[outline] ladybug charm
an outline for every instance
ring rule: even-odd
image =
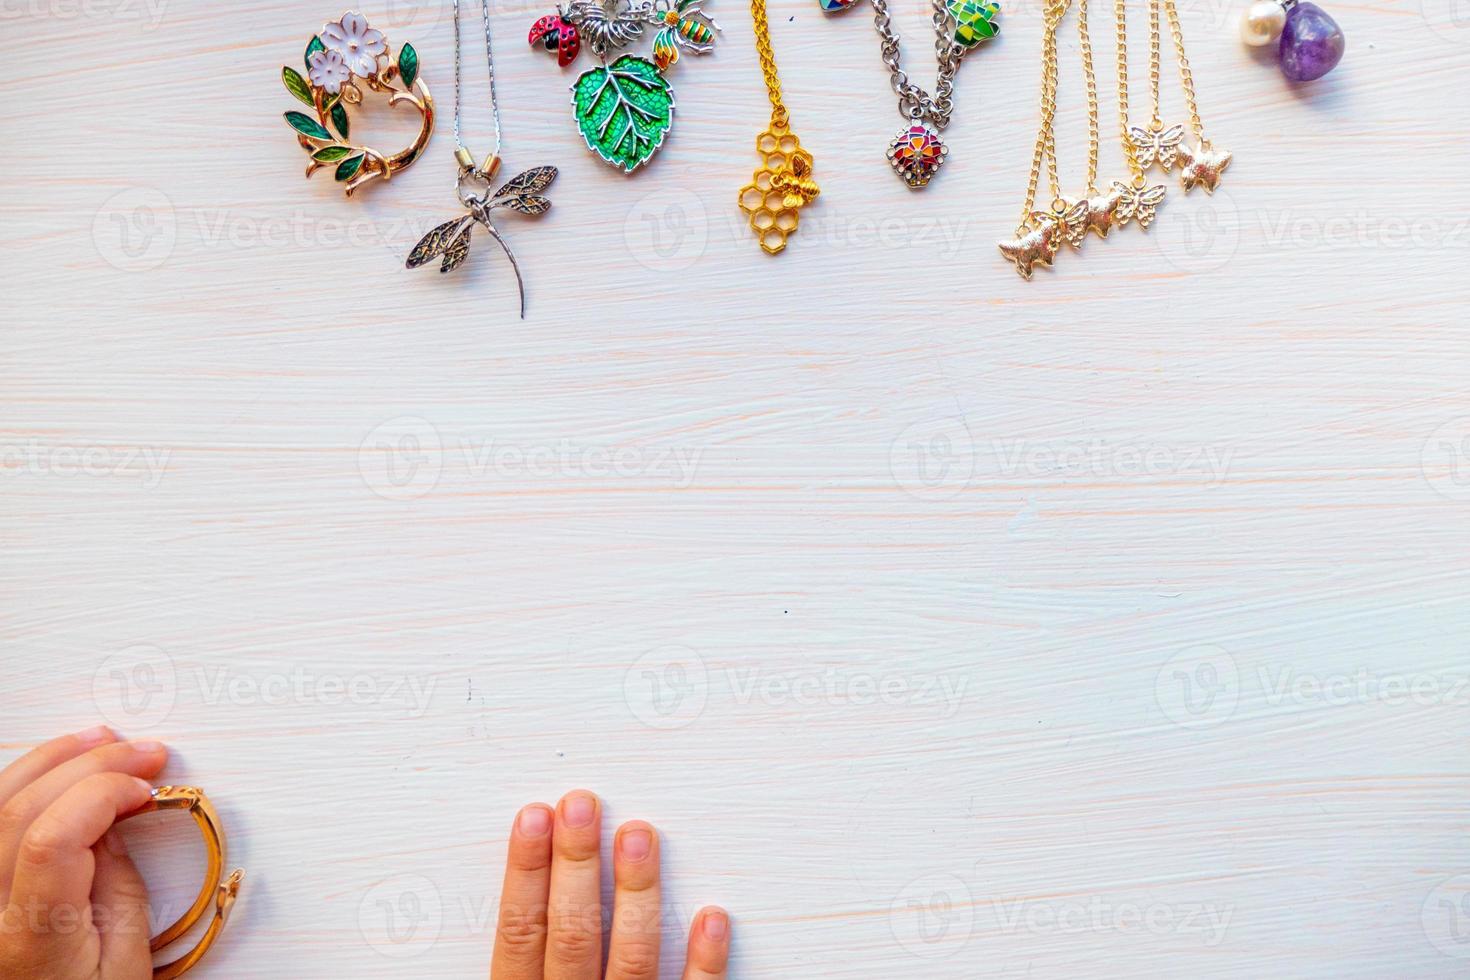
[[[539,42],[549,51],[557,51],[559,67],[565,68],[575,60],[580,50],[581,41],[577,26],[554,14],[545,16],[536,21],[529,33],[528,42],[533,45]]]

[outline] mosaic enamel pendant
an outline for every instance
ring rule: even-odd
[[[685,53],[704,54],[712,50],[720,28],[700,8],[701,0],[677,0],[667,8],[625,0],[573,0],[567,6],[535,22],[527,40],[556,52],[560,66],[569,67],[584,47],[589,48],[601,63],[581,74],[571,86],[571,105],[575,122],[588,148],[609,164],[629,174],[648,162],[664,143],[673,125],[675,105],[674,91],[665,75]],[[641,39],[648,28],[656,28],[649,58],[625,53],[610,61],[613,53]]]
[[[999,25],[996,21],[1000,11],[999,3],[980,0],[949,0],[948,9],[956,24],[954,36],[955,43],[963,49],[969,50],[999,34]]]
[[[948,149],[938,134],[922,124],[915,123],[899,132],[891,142],[887,151],[887,158],[895,171],[911,189],[923,188],[936,174],[946,159]]]

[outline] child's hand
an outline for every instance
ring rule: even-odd
[[[601,814],[599,798],[587,791],[573,791],[562,799],[554,812],[544,804],[532,804],[519,812],[511,833],[492,968],[492,980],[618,980],[651,980],[658,977],[661,921],[658,836],[649,824],[639,821],[626,822],[618,830],[613,844],[615,892],[608,963],[604,972],[602,961],[603,937],[599,865]],[[730,920],[723,910],[711,907],[694,916],[683,980],[721,980],[725,979],[730,940]]]
[[[61,738],[39,747],[0,772],[0,952],[0,976],[10,980],[143,980],[152,976],[147,890],[116,832],[108,832],[116,820],[147,803],[152,792],[147,780],[163,769],[168,751],[153,742],[121,743],[105,727]]]

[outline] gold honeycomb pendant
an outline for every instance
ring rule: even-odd
[[[771,128],[757,136],[756,147],[765,162],[754,172],[752,182],[740,190],[739,206],[748,217],[749,225],[757,236],[762,249],[769,254],[778,254],[785,248],[787,237],[798,229],[799,210],[819,195],[819,187],[813,179],[813,157],[800,146],[799,138],[782,122],[773,120]]]

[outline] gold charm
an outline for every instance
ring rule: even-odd
[[[1176,163],[1180,145],[1184,134],[1184,126],[1180,124],[1164,129],[1161,123],[1156,122],[1147,129],[1139,127],[1129,127],[1128,140],[1131,145],[1139,167],[1146,171],[1156,162],[1165,173],[1172,170]]]
[[[1017,237],[1013,240],[997,242],[999,249],[1003,256],[1014,263],[1017,271],[1024,279],[1031,280],[1035,265],[1051,266],[1068,230],[1068,226],[1061,214],[1036,211],[1032,212],[1029,223],[1017,229]]]
[[[1187,192],[1197,185],[1201,186],[1212,195],[1219,182],[1222,173],[1229,165],[1232,159],[1232,152],[1214,150],[1208,142],[1202,142],[1198,147],[1191,149],[1186,145],[1180,149],[1180,173],[1182,188]]]
[[[799,138],[784,125],[773,121],[771,129],[757,136],[756,148],[764,156],[764,165],[753,173],[752,182],[740,190],[739,205],[748,218],[749,225],[758,237],[761,248],[770,255],[779,254],[785,247],[787,237],[799,227],[799,210],[818,196],[821,190],[812,178],[814,162],[810,153],[801,148]]]
[[[1125,185],[1115,181],[1106,192],[1085,198],[1068,208],[1065,218],[1066,231],[1065,236],[1067,243],[1074,248],[1080,249],[1089,231],[1106,240],[1113,227],[1123,227],[1132,215],[1130,189]]]
[[[1147,186],[1140,180],[1140,186],[1128,187],[1120,184],[1114,185],[1123,188],[1125,196],[1120,224],[1135,219],[1142,229],[1146,230],[1155,218],[1158,206],[1163,202],[1167,192],[1166,185],[1162,184]]]
[[[771,40],[765,0],[750,0],[756,46],[771,108],[770,127],[756,138],[756,148],[763,158],[763,165],[753,172],[752,182],[740,190],[737,201],[766,254],[776,255],[785,249],[787,238],[799,227],[799,210],[819,196],[820,190],[813,177],[814,163],[812,155],[801,147],[800,140],[789,128],[789,113],[782,100],[780,81]]]

